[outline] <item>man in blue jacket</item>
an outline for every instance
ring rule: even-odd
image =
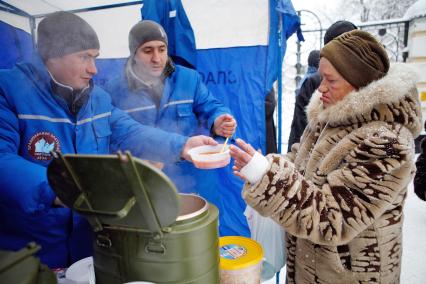
[[[229,137],[235,132],[236,122],[230,112],[230,110],[214,97],[203,83],[197,71],[173,63],[168,54],[168,41],[167,36],[162,26],[153,21],[145,20],[134,25],[131,29],[129,35],[129,44],[130,56],[127,61],[124,72],[118,77],[112,80],[106,87],[112,98],[113,104],[128,113],[136,120],[144,124],[158,127],[164,130],[187,136],[208,132],[213,135]],[[163,170],[174,182],[180,192],[194,192],[199,193],[214,203],[209,196],[215,193],[201,191],[208,187],[203,181],[203,175],[208,174],[204,171],[198,170],[189,161],[181,161],[173,163],[165,163]]]
[[[95,59],[99,53],[99,43],[96,33],[89,24],[79,17],[67,12],[56,12],[43,19],[38,26],[38,52],[31,62],[17,64],[13,69],[0,71],[0,249],[17,250],[34,240],[41,245],[42,249],[39,254],[42,262],[52,267],[67,267],[73,262],[91,254],[91,230],[87,222],[69,209],[62,206],[61,202],[55,195],[47,181],[46,168],[52,158],[49,152],[53,150],[65,153],[96,154],[106,154],[119,150],[130,150],[135,155],[162,162],[174,162],[181,159],[189,159],[188,150],[195,146],[208,144],[213,145],[218,144],[212,138],[205,136],[189,137],[145,126],[135,121],[126,113],[112,106],[109,94],[93,84],[92,78],[96,73]]]

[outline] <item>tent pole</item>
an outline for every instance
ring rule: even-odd
[[[278,26],[279,24],[278,33],[278,44],[279,50],[278,63],[277,61],[278,67],[278,84],[277,88],[278,96],[277,98],[278,102],[278,107],[277,111],[278,121],[277,125],[278,129],[278,145],[277,149],[278,153],[281,153],[282,149],[281,150],[282,138],[282,62],[283,58],[282,51],[283,38],[282,31],[282,16],[280,12],[279,17]]]
[[[20,9],[2,0],[0,0],[0,5],[4,5],[2,6],[0,6],[0,10],[17,15],[25,17],[31,17],[31,15]]]
[[[30,18],[29,16],[29,21],[31,33],[31,36],[34,49],[36,48],[36,27],[35,18],[31,16]]]
[[[36,44],[35,37],[35,19],[33,16],[26,12],[2,0],[0,0],[0,5],[4,6],[0,6],[0,10],[3,11],[20,16],[22,16],[28,18],[29,22],[32,40],[34,48],[35,48]]]
[[[113,4],[108,5],[98,6],[86,8],[70,10],[65,11],[67,12],[74,13],[80,13],[94,11],[108,9],[123,7],[135,5],[141,5],[143,4],[143,0],[137,0],[139,1],[134,1],[130,2]],[[39,14],[33,16],[36,18],[40,18],[45,17],[52,13],[46,13],[44,14]]]

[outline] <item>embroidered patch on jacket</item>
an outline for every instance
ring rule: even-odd
[[[32,136],[28,143],[27,148],[29,153],[35,160],[44,161],[50,160],[52,158],[50,152],[55,151],[60,152],[60,143],[58,139],[54,134],[47,132],[39,132]]]

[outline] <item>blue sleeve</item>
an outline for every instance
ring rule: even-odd
[[[111,101],[114,106],[117,106],[119,101],[119,99],[122,94],[121,94],[123,91],[121,87],[121,81],[122,81],[121,77],[116,76],[106,83],[102,88],[110,95]]]
[[[194,107],[194,112],[198,117],[207,122],[208,129],[211,129],[217,117],[223,114],[231,114],[231,111],[226,107],[217,99],[215,98],[202,81],[200,76],[197,73],[196,78],[197,82],[195,91],[194,102],[193,109]]]
[[[0,185],[0,203],[3,205],[18,208],[22,211],[32,214],[50,208],[53,202],[55,195],[48,183],[45,167],[29,161],[18,155],[20,140],[18,119],[12,108],[8,103],[2,90],[0,88]]]
[[[157,128],[155,128],[141,124],[132,119],[127,113],[113,106],[111,118],[111,127],[112,133],[111,144],[111,149],[114,153],[119,150],[123,151],[128,150],[135,156],[154,161],[167,162],[175,162],[180,160],[181,152],[188,138],[188,137],[173,133],[167,132]]]

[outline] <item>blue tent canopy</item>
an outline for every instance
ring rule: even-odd
[[[12,67],[15,63],[20,61],[24,61],[29,58],[33,50],[33,44],[32,40],[31,35],[24,31],[20,29],[14,27],[0,20],[0,40],[2,48],[0,50],[0,69],[7,69]]]

